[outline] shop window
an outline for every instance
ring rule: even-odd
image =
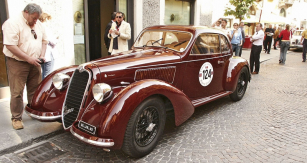
[[[165,10],[164,23],[167,25],[190,25],[191,21],[190,22],[191,6],[191,2],[186,0],[185,1],[175,0],[165,0]]]

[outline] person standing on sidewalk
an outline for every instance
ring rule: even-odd
[[[262,24],[258,23],[256,26],[256,32],[251,38],[252,45],[250,57],[250,72],[252,72],[252,74],[257,74],[259,73],[260,65],[260,55],[264,38],[264,33],[262,29]],[[253,71],[254,69],[254,64],[255,66],[255,71]]]
[[[239,56],[241,57],[243,45],[244,45],[245,39],[244,25],[244,22],[240,22],[240,25],[239,26],[241,30],[242,40],[242,45],[240,49]]]
[[[46,28],[48,27],[45,25],[50,23],[49,21],[53,18],[47,13],[42,13],[39,19],[43,24],[48,38],[49,43],[48,43],[45,55],[45,62],[41,65],[42,69],[42,80],[53,71],[54,64],[54,60],[57,58],[58,54],[56,47],[58,40],[59,36],[54,36],[50,28]]]
[[[287,51],[289,49],[290,45],[290,39],[292,35],[292,33],[290,31],[290,26],[288,23],[286,26],[286,29],[282,31],[281,32],[279,36],[280,39],[281,37],[280,52],[280,58],[279,63],[284,65],[285,64]]]
[[[34,93],[38,86],[41,81],[42,76],[40,63],[46,59],[44,59],[48,41],[46,33],[44,28],[41,22],[37,21],[42,13],[42,8],[38,5],[33,3],[29,3],[24,9],[21,13],[14,17],[10,18],[4,23],[2,27],[3,33],[3,43],[4,45],[3,52],[6,56],[6,63],[7,67],[10,90],[11,93],[10,106],[12,117],[11,116],[12,124],[13,128],[17,130],[23,128],[22,118],[23,110],[23,91],[26,84],[27,86],[27,95],[28,103],[31,103]]]
[[[274,33],[274,37],[273,35],[274,41],[274,49],[277,50],[276,45],[276,44],[279,40],[279,35],[281,31],[281,27],[278,27]]]
[[[116,15],[116,22],[113,22],[113,23],[109,32],[108,36],[111,40],[110,44],[109,51],[111,54],[111,55],[125,51],[128,51],[128,40],[132,39],[131,38],[131,29],[130,24],[123,20],[124,19],[123,14],[122,12],[117,12]]]
[[[303,44],[303,51],[302,55],[303,61],[301,62],[306,62],[306,58],[307,44],[307,30],[305,30],[304,32],[303,30],[301,41],[302,46]]]
[[[242,44],[242,37],[240,29],[238,23],[235,23],[233,24],[234,30],[231,31],[231,41],[233,53],[235,50],[235,56],[239,56],[239,54]]]
[[[273,36],[275,31],[274,30],[272,27],[271,23],[269,26],[269,28],[266,28],[265,31],[266,37],[264,43],[264,47],[265,53],[270,54],[270,52],[272,41],[272,36]]]

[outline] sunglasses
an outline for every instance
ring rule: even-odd
[[[237,25],[232,25],[235,26],[239,26]]]
[[[116,16],[116,18],[122,18],[122,16]]]
[[[37,35],[35,31],[32,29],[31,30],[32,35],[33,34],[35,39],[37,39]]]

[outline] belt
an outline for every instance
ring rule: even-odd
[[[259,47],[263,45],[257,45],[253,44],[253,46],[256,46]]]

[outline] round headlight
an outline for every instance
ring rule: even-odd
[[[95,84],[92,90],[93,95],[94,99],[98,102],[102,102],[106,96],[110,94],[111,92],[111,86],[107,84],[103,83],[98,83],[100,84]]]
[[[70,78],[70,76],[62,73],[58,73],[54,75],[52,79],[52,80],[54,87],[60,90],[62,89],[64,85]]]

